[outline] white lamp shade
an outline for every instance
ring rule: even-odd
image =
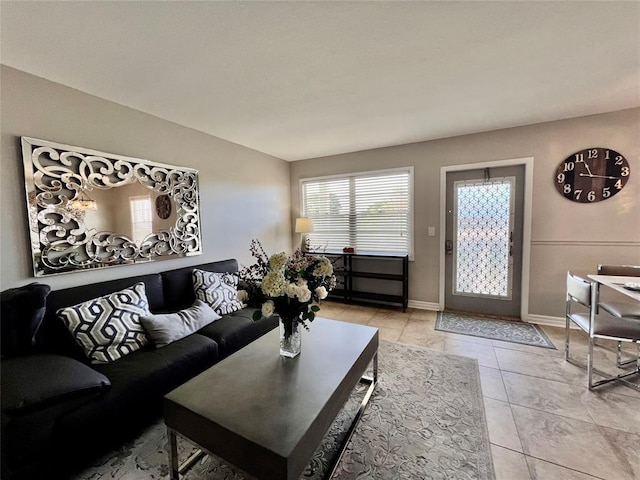
[[[295,228],[295,233],[307,233],[313,231],[313,221],[309,218],[305,217],[301,217],[296,219]]]

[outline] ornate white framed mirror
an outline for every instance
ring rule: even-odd
[[[164,164],[26,137],[22,137],[22,146],[26,195],[34,273],[35,277],[202,254],[199,208],[198,170]]]

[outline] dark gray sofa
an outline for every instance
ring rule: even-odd
[[[4,358],[0,364],[1,379],[2,437],[2,478],[6,480],[62,478],[99,454],[133,437],[161,414],[163,395],[277,326],[277,317],[252,319],[254,309],[248,308],[226,315],[195,333],[161,348],[150,345],[107,364],[90,364],[85,354],[56,315],[58,309],[121,290],[139,282],[144,282],[151,313],[174,312],[191,306],[195,299],[191,275],[193,268],[216,272],[238,272],[237,260],[225,260],[196,266],[53,291],[48,294],[44,317],[28,353]]]

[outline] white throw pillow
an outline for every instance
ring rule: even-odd
[[[150,315],[144,283],[140,282],[126,289],[73,306],[62,308],[57,311],[58,316],[68,328],[78,344],[82,347],[93,364],[108,363],[116,360],[145,346],[148,342],[145,331],[140,321],[140,315]]]
[[[174,313],[153,315],[147,316],[141,316],[140,320],[148,335],[158,349],[187,336],[197,331],[203,327],[221,318],[211,307],[201,300],[196,299],[192,307]]]
[[[236,274],[228,273],[210,272],[197,269],[194,269],[192,275],[195,296],[209,305],[214,311],[220,315],[230,314],[243,308],[242,303],[238,300],[237,293],[238,277]]]

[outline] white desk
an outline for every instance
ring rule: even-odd
[[[634,299],[640,303],[640,292],[630,290],[623,287],[627,283],[640,283],[640,277],[622,276],[614,276],[590,274],[588,278],[600,284],[608,287],[618,292]]]

